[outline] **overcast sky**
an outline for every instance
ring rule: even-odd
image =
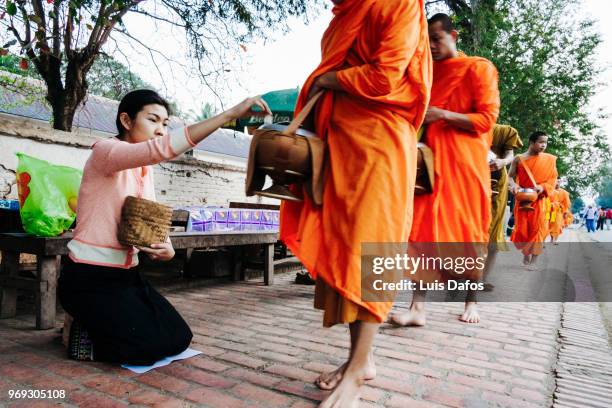
[[[159,64],[165,84],[161,81],[159,72],[150,64],[151,56],[147,54],[139,55],[124,43],[119,45],[124,54],[128,56],[132,69],[150,83],[165,90],[168,96],[177,101],[184,111],[192,110],[197,111],[208,101],[219,107],[223,103],[226,107],[241,100],[247,96],[274,90],[300,86],[306,77],[318,63],[320,58],[320,39],[331,18],[331,10],[322,10],[321,14],[307,26],[302,21],[291,21],[292,32],[286,34],[280,33],[274,36],[266,43],[247,44],[247,51],[237,50],[243,60],[240,69],[234,73],[239,77],[239,83],[230,78],[230,84],[220,84],[217,97],[208,89],[200,84],[197,78],[172,64],[166,63],[157,53],[153,56]],[[126,25],[136,37],[146,39],[169,57],[178,61],[185,60],[185,45],[184,36],[179,29],[171,32],[165,27],[154,27],[140,16],[130,13],[126,19]],[[612,0],[583,0],[583,12],[599,21],[597,26],[602,35],[603,43],[599,49],[598,60],[603,66],[612,67],[612,25],[609,20],[612,15]],[[606,84],[594,99],[590,109],[594,112],[599,108],[604,108],[606,112],[612,113],[612,69],[608,69],[602,77],[602,81]],[[612,144],[612,117],[602,124]],[[601,21],[606,15],[608,20]],[[175,67],[171,72],[171,65]]]

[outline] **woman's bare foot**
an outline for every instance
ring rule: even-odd
[[[419,326],[417,327],[425,326],[426,322],[426,315],[424,305],[420,304],[412,304],[409,311],[406,313],[401,314],[399,313],[393,313],[388,316],[387,322],[393,325],[398,326],[406,327],[407,326]]]
[[[363,371],[346,370],[340,382],[334,390],[319,406],[319,408],[347,408],[358,407],[360,396],[360,389],[365,380],[365,375]]]
[[[348,361],[340,366],[340,367],[333,371],[321,374],[315,381],[315,385],[323,390],[333,390],[341,381],[348,365]],[[367,366],[363,370],[363,381],[373,380],[376,376],[376,367],[374,362],[374,358],[372,353],[369,354]]]
[[[463,314],[459,318],[459,320],[468,323],[480,323],[480,317],[477,308],[477,302],[466,302],[465,306],[465,310]]]

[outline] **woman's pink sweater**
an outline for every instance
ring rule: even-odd
[[[78,198],[77,223],[73,239],[68,243],[69,255],[74,262],[121,268],[130,268],[138,264],[137,248],[124,246],[118,242],[117,235],[122,206],[126,197],[131,195],[155,201],[153,172],[150,166],[175,157],[189,150],[195,146],[189,135],[187,127],[182,127],[171,131],[166,135],[138,143],[128,143],[112,137],[95,143],[92,148],[92,153],[85,165]]]

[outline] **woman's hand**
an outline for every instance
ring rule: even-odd
[[[540,185],[536,185],[535,187],[536,191],[538,194],[538,195],[542,193],[544,190],[544,188]]]
[[[151,247],[138,247],[139,250],[145,252],[149,256],[151,260],[158,261],[167,261],[171,260],[174,256],[175,252],[171,243],[169,242],[153,244],[152,243]]]
[[[255,97],[251,97],[246,99],[237,105],[229,109],[227,113],[234,119],[253,116],[263,116],[272,115],[272,111],[270,109],[268,105],[259,95]],[[253,106],[258,106],[262,110],[253,110]]]
[[[440,120],[444,120],[446,111],[442,109],[433,106],[428,108],[425,116],[424,123],[425,124],[429,124]]]

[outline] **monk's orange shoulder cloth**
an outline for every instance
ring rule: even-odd
[[[434,76],[430,106],[468,115],[473,127],[473,131],[462,130],[441,120],[428,125],[425,134],[425,143],[433,150],[435,167],[434,193],[415,197],[414,222],[410,237],[410,242],[488,242],[488,234],[491,216],[491,197],[490,174],[487,157],[492,140],[492,130],[498,116],[500,105],[497,70],[491,62],[483,58],[461,56],[434,62]]]
[[[535,182],[543,187],[544,191],[532,205],[533,211],[527,211],[519,210],[515,203],[514,212],[515,224],[511,238],[517,248],[523,251],[525,255],[531,254],[538,255],[542,253],[542,245],[548,232],[548,224],[546,218],[546,210],[544,197],[550,196],[557,182],[556,156],[546,153],[541,153],[537,155],[529,157],[524,160],[524,165],[528,166],[534,176]],[[534,187],[531,182],[529,177],[522,164],[518,164],[516,181],[520,187],[529,188]]]
[[[382,321],[392,306],[391,302],[364,302],[361,298],[361,244],[365,242],[405,242],[411,225],[412,215],[411,207],[416,169],[416,130],[422,122],[428,101],[431,82],[431,65],[427,26],[423,0],[345,0],[333,8],[334,16],[322,40],[322,61],[306,81],[299,95],[296,112],[303,108],[316,77],[334,70],[344,92],[327,92],[318,103],[314,119],[317,134],[327,141],[329,159],[327,165],[322,207],[316,207],[306,196],[303,202],[282,202],[280,237],[314,277],[320,277],[343,297],[364,307]]]

